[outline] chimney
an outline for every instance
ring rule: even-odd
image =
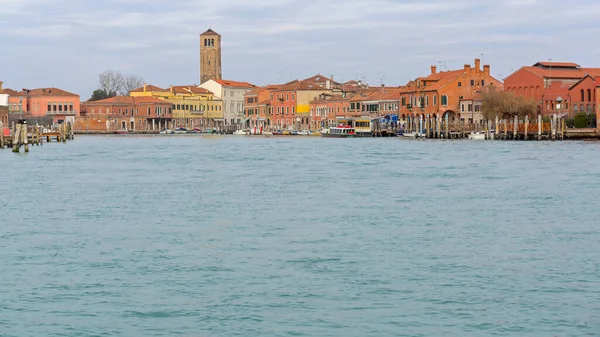
[[[143,91],[145,94],[146,90],[146,86],[147,87],[146,83],[144,83],[143,87]]]
[[[0,81],[0,90],[2,90],[2,87],[3,83],[4,82]]]
[[[431,68],[431,74],[436,74],[437,72],[437,67],[434,65],[432,65]]]
[[[478,70],[482,69],[480,68],[481,62],[479,58],[476,58],[475,61],[475,68]]]
[[[464,67],[465,72],[467,72],[471,70],[471,68],[470,64],[465,64]]]
[[[327,79],[326,82],[326,89],[331,89],[331,80]]]
[[[170,93],[173,94],[173,87],[174,86],[170,85]]]
[[[483,71],[485,76],[489,76],[490,74],[490,65],[484,65],[483,67]]]
[[[333,83],[334,81],[334,75],[331,75],[330,78]]]

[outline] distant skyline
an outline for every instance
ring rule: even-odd
[[[159,86],[199,84],[199,34],[211,27],[223,37],[223,78],[261,85],[287,82],[321,73],[326,76],[334,75],[337,81],[364,80],[371,85],[403,85],[410,80],[429,73],[431,65],[437,65],[439,70],[460,68],[478,57],[491,66],[491,75],[501,80],[523,65],[531,65],[538,61],[571,61],[586,67],[600,67],[600,48],[594,44],[600,29],[597,15],[600,11],[600,2],[596,0],[574,0],[567,3],[559,0],[451,0],[412,1],[390,0],[263,0],[254,2],[245,0],[180,0],[173,2],[154,0],[118,0],[94,1],[56,0],[0,0],[0,28],[3,44],[0,78],[5,87],[17,90],[23,88],[56,87],[78,94],[84,102],[97,87],[97,74],[109,69],[140,76],[148,83]]]

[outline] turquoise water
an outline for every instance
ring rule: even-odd
[[[600,142],[525,142],[423,141],[390,139],[253,138],[229,136],[123,137],[78,137],[72,142],[32,147],[28,156],[0,150],[0,336],[485,336],[600,336],[600,172]]]

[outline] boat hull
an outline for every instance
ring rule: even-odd
[[[338,134],[324,133],[320,135],[322,136],[320,137],[329,138],[354,138],[355,136],[356,135],[344,134]]]

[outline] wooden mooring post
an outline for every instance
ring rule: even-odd
[[[4,127],[3,122],[0,121],[0,149],[3,149],[5,147],[4,134]]]
[[[542,117],[540,113],[538,116],[538,132],[537,139],[540,140],[542,139]]]
[[[514,116],[513,135],[513,140],[517,140],[518,138],[518,116],[516,115]]]
[[[26,120],[21,119],[17,124],[13,124],[13,132],[12,147],[12,151],[16,153],[20,152],[20,145],[24,145],[25,152],[28,153],[29,151],[28,141],[27,128]]]
[[[528,134],[529,120],[529,116],[527,115],[525,116],[524,129],[524,133],[523,140],[528,140]]]
[[[551,118],[551,125],[550,138],[551,140],[555,140],[556,132],[556,114],[553,114]]]

